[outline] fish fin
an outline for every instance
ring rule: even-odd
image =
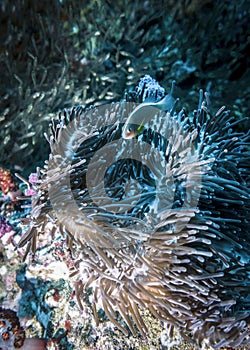
[[[163,110],[164,111],[172,111],[175,106],[176,102],[176,100],[173,96],[173,93],[175,86],[176,81],[174,79],[172,82],[170,93],[165,96],[162,100],[157,103],[157,107]]]

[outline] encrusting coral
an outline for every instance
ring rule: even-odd
[[[125,101],[87,109],[81,106],[65,109],[51,125],[51,134],[47,137],[51,148],[51,154],[43,169],[38,170],[38,180],[33,186],[32,210],[28,219],[30,227],[21,239],[19,248],[29,242],[29,249],[35,254],[37,237],[42,238],[47,224],[60,228],[61,232],[67,234],[68,244],[76,261],[71,276],[77,280],[76,291],[79,302],[90,287],[93,292],[93,310],[98,322],[97,304],[102,307],[111,321],[127,335],[130,330],[135,336],[138,330],[146,337],[147,329],[140,313],[141,308],[148,308],[154,316],[169,325],[169,336],[176,326],[183,336],[194,341],[200,346],[205,339],[212,347],[247,345],[250,341],[247,326],[250,317],[249,282],[250,267],[249,214],[250,205],[249,180],[249,133],[237,132],[238,121],[223,107],[213,114],[208,94],[200,92],[198,109],[188,115],[183,108],[179,113],[175,102],[171,110],[164,112],[155,107],[155,114],[137,137],[129,140],[122,139],[122,131],[126,119],[136,107],[138,102],[146,102],[148,97],[157,99],[159,84],[149,76],[144,76],[135,91],[128,94]]]
[[[24,343],[25,339],[25,333],[24,329],[20,326],[19,320],[17,316],[15,311],[8,309],[4,309],[0,306],[0,348],[7,349],[17,349],[22,347]]]
[[[15,311],[9,309],[5,309],[0,306],[0,350],[13,350],[17,349],[26,350],[42,350],[46,349],[45,340],[37,338],[31,339],[26,339],[25,331],[20,325],[19,319]]]

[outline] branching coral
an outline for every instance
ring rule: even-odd
[[[170,335],[175,325],[184,336],[194,340],[200,345],[206,339],[215,348],[245,344],[250,342],[246,326],[250,316],[249,283],[250,268],[249,215],[250,204],[249,181],[249,135],[234,130],[238,123],[223,106],[214,114],[207,94],[200,93],[198,108],[191,116],[182,109],[178,114],[175,107],[165,113],[155,108],[155,114],[145,127],[143,133],[134,139],[124,141],[121,137],[125,120],[136,107],[136,102],[142,100],[148,83],[140,86],[128,99],[136,101],[106,105],[86,110],[81,106],[66,110],[59,114],[58,120],[52,120],[51,133],[48,137],[51,150],[50,158],[38,175],[39,179],[34,186],[36,193],[33,198],[29,229],[20,241],[20,248],[29,242],[29,247],[35,255],[37,237],[49,222],[67,233],[69,246],[76,255],[74,272],[78,280],[76,291],[80,305],[84,293],[91,287],[93,291],[93,309],[97,320],[97,304],[100,304],[111,321],[126,334],[130,330],[135,336],[137,328],[145,337],[147,330],[139,308],[148,308],[154,316],[170,325]],[[119,322],[117,310],[124,320]]]

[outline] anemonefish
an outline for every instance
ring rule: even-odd
[[[148,99],[144,102],[135,108],[129,116],[123,128],[122,133],[122,137],[125,139],[130,139],[135,137],[141,133],[144,129],[145,124],[151,120],[156,114],[158,109],[171,112],[175,105],[177,100],[174,99],[172,95],[174,88],[175,81],[172,81],[172,87],[170,93],[166,95],[163,99],[157,102],[148,101]]]

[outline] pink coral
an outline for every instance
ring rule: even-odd
[[[29,176],[29,180],[30,184],[34,184],[37,183],[38,179],[38,177],[37,173],[31,173]]]

